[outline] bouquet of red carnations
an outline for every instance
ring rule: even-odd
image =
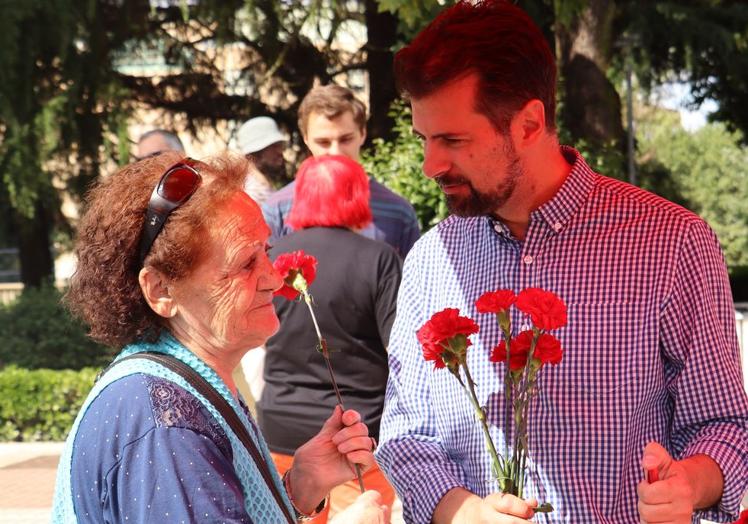
[[[417,337],[423,348],[424,359],[435,362],[435,369],[446,368],[457,379],[468,395],[485,438],[492,465],[492,472],[502,492],[522,497],[525,484],[528,447],[528,415],[530,400],[537,391],[538,374],[545,364],[557,365],[561,360],[563,352],[559,340],[548,332],[567,325],[566,306],[560,298],[551,292],[537,288],[527,288],[516,295],[510,290],[498,290],[483,294],[476,302],[477,312],[494,314],[499,324],[502,339],[493,349],[489,358],[494,363],[504,362],[503,386],[506,409],[504,419],[505,445],[503,454],[498,453],[491,437],[485,408],[480,405],[467,361],[467,349],[472,345],[469,337],[479,331],[479,325],[469,317],[460,316],[458,309],[448,308],[436,313],[417,331]],[[531,320],[532,326],[512,336],[510,309],[514,306]],[[537,507],[536,512],[549,512],[554,509],[548,502]],[[512,440],[511,456],[509,446]]]

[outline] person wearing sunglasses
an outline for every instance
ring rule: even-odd
[[[281,478],[274,467],[267,446],[232,379],[232,371],[249,348],[260,346],[279,329],[272,301],[273,294],[283,283],[267,256],[269,231],[258,206],[242,189],[246,160],[225,156],[201,163],[169,152],[129,165],[97,184],[87,196],[87,208],[79,223],[76,251],[79,262],[65,299],[70,309],[90,326],[90,337],[113,348],[122,348],[111,366],[103,370],[74,422],[59,464],[53,508],[52,522],[121,523],[166,522],[291,523],[306,520],[324,510],[330,489],[355,477],[354,463],[371,468],[373,442],[357,411],[334,409],[313,437],[296,451],[294,467]],[[376,491],[363,493],[338,522],[364,524],[388,522],[388,515]]]

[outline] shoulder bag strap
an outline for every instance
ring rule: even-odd
[[[125,360],[136,358],[141,358],[151,360],[164,366],[181,376],[212,404],[223,417],[249,452],[279,507],[281,508],[289,524],[293,524],[297,521],[290,513],[272,477],[269,467],[243,424],[234,410],[221,394],[197,372],[177,358],[163,353],[153,352],[141,352],[119,359],[99,374],[99,378],[110,368],[114,365]]]

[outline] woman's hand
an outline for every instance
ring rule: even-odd
[[[374,458],[372,453],[373,441],[368,434],[368,428],[362,423],[359,413],[353,410],[342,412],[341,406],[336,406],[331,416],[325,423],[319,433],[298,449],[294,455],[293,467],[289,473],[289,482],[295,504],[301,511],[313,510],[332,488],[355,477],[355,464],[360,464],[363,471],[374,465]]]
[[[390,513],[389,508],[381,503],[381,496],[379,492],[373,490],[369,490],[358,496],[352,505],[348,506],[345,510],[337,514],[330,522],[330,524],[390,524]]]

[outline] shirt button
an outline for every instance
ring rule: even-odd
[[[532,256],[530,255],[526,255],[525,257],[524,255],[523,262],[527,265],[528,265],[532,264],[534,260]]]
[[[500,225],[495,223],[494,228],[497,233],[502,233],[502,229]]]
[[[559,232],[562,228],[563,227],[561,223],[557,222],[553,224],[553,229],[557,232]]]

